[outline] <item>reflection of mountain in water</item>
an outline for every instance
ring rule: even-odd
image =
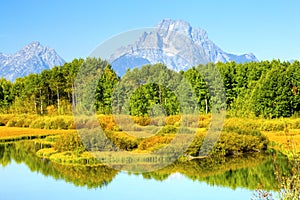
[[[182,163],[176,162],[163,169],[142,175],[146,178],[153,178],[162,181],[168,178],[172,173],[179,173],[190,179],[208,183],[208,184],[213,185],[229,187],[233,189],[240,187],[246,188],[252,190],[254,190],[258,188],[261,183],[266,190],[277,190],[277,180],[274,174],[274,162],[271,156],[260,154],[254,154],[250,155],[246,155],[241,157],[231,157],[213,158],[194,160]],[[282,157],[277,159],[276,165],[279,166],[280,170],[286,173],[290,171],[286,157]]]
[[[242,187],[254,190],[262,183],[267,190],[277,190],[277,182],[274,173],[274,162],[271,156],[259,154],[254,154],[241,157],[227,158],[229,157],[203,159],[199,160],[194,160],[182,162],[176,162],[162,169],[153,172],[143,173],[143,177],[147,179],[154,179],[160,181],[164,181],[173,174],[181,174],[193,180],[203,181],[211,185],[225,186],[232,188]],[[106,166],[63,165],[50,162],[47,160],[38,158],[34,153],[40,149],[40,145],[33,142],[25,141],[14,143],[0,144],[0,164],[4,166],[8,165],[12,159],[19,163],[23,162],[33,171],[40,172],[46,176],[51,176],[57,179],[62,179],[77,186],[86,186],[89,188],[100,188],[105,185],[109,184],[119,172]],[[277,160],[276,164],[281,171],[287,173],[290,171],[287,160],[283,157]]]

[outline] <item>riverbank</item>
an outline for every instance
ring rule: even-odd
[[[50,130],[38,129],[28,128],[12,127],[0,126],[0,142],[16,141],[21,140],[28,140],[33,139],[44,138],[48,136],[55,135],[59,135],[64,134],[77,132],[74,130]]]
[[[78,139],[73,135],[78,135],[76,130],[73,116],[69,115],[65,116],[11,115],[0,115],[0,124],[5,125],[0,127],[0,142],[13,141],[31,139],[42,139],[52,135],[57,135],[51,138],[51,148],[42,150],[38,155],[64,163],[77,163],[86,163],[86,159],[91,160],[91,155],[84,150],[102,151],[100,142],[92,135],[85,136]],[[247,153],[264,151],[271,148],[279,150],[287,155],[294,151],[299,155],[300,151],[300,119],[294,118],[266,119],[256,118],[246,119],[229,117],[225,121],[221,135],[216,144],[212,150],[211,155],[217,155],[226,156]],[[174,139],[180,126],[180,116],[170,116],[166,117],[163,123],[161,118],[137,117],[131,117],[136,124],[128,130],[126,126],[124,130],[116,124],[112,115],[97,115],[98,123],[91,123],[82,117],[82,128],[86,125],[92,127],[101,126],[110,141],[112,141],[117,148],[140,154],[152,152],[164,147]],[[211,118],[210,114],[200,117],[198,122],[193,122],[198,123],[196,128],[185,129],[187,135],[191,133],[195,133],[195,138],[184,154],[188,156],[198,156],[200,148],[207,133]],[[67,146],[71,143],[75,145],[73,149],[69,149],[59,148],[56,144],[59,140],[61,146]],[[80,142],[74,143],[74,138]],[[81,157],[84,159],[78,159],[75,157]],[[149,129],[151,134],[149,136]]]

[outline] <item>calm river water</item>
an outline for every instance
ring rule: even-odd
[[[174,163],[167,167],[158,171],[140,174],[133,174],[117,171],[104,166],[69,166],[52,163],[50,161],[41,159],[35,156],[34,151],[34,145],[21,142],[6,144],[0,144],[0,200],[20,199],[39,200],[53,199],[57,200],[62,199],[102,199],[106,200],[115,199],[128,199],[132,200],[139,199],[148,200],[187,199],[227,199],[234,200],[250,199],[256,190],[261,184],[267,190],[276,190],[277,181],[274,175],[274,164],[279,166],[280,169],[287,171],[288,168],[284,159],[277,159],[276,164],[271,156],[259,154],[240,157],[186,161],[182,163]]]

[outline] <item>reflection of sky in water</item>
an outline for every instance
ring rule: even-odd
[[[179,181],[185,179],[185,176],[181,174],[178,172],[171,174],[167,179],[166,181],[170,182],[173,181]]]
[[[27,199],[34,200],[36,199],[41,200],[52,199],[50,200],[69,199],[75,200],[80,199],[98,199],[109,200],[114,199],[118,200],[127,199],[133,200],[137,199],[150,200],[170,199],[175,200],[180,199],[188,199],[207,200],[211,199],[215,200],[222,199],[238,200],[251,198],[252,191],[241,189],[234,190],[226,188],[209,186],[205,183],[190,180],[179,173],[176,173],[168,177],[168,179],[162,182],[151,179],[145,179],[140,175],[128,175],[125,173],[119,173],[112,182],[100,189],[93,189],[89,190],[85,187],[76,187],[71,183],[67,183],[63,180],[54,180],[51,176],[47,177],[37,172],[31,172],[29,168],[23,164],[18,165],[14,162],[4,168],[0,167],[0,200]]]

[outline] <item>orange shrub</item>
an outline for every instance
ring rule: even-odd
[[[181,116],[179,115],[170,115],[172,116],[167,116],[166,119],[166,125],[175,125],[176,122],[180,122],[181,118]]]
[[[156,146],[157,145],[165,144],[169,144],[174,138],[175,137],[170,135],[166,136],[163,136],[158,135],[144,139],[139,145],[138,148],[141,150],[147,150],[152,148]]]
[[[101,127],[105,130],[113,130],[116,125],[116,124],[112,115],[100,115],[96,117],[98,118],[98,119]]]
[[[134,122],[135,123],[142,126],[146,126],[150,124],[151,120],[151,118],[147,116],[131,116],[131,117]]]

